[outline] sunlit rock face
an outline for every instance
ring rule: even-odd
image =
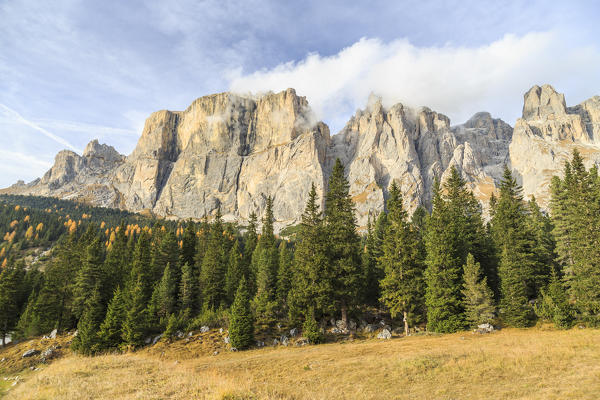
[[[192,218],[213,217],[219,209],[226,220],[245,223],[252,212],[262,215],[268,196],[273,196],[276,228],[299,223],[312,183],[322,200],[333,164],[338,157],[345,166],[359,226],[365,227],[370,214],[374,216],[383,210],[389,184],[395,180],[403,192],[405,205],[411,212],[420,204],[429,206],[435,178],[446,179],[452,166],[457,169],[486,209],[489,198],[500,182],[504,165],[508,165],[523,185],[525,195],[535,194],[543,205],[547,204],[550,177],[561,172],[563,163],[575,147],[582,153],[588,165],[600,162],[600,97],[595,97],[573,107],[566,106],[564,97],[548,85],[532,87],[525,95],[522,118],[518,119],[515,128],[485,112],[477,113],[464,124],[452,126],[448,117],[424,107],[414,110],[401,104],[385,107],[377,97],[370,97],[367,108],[356,112],[339,134],[331,136],[327,125],[316,120],[305,98],[297,95],[293,89],[254,97],[223,93],[198,98],[184,111],[158,111],[149,116],[135,150],[126,158],[112,147],[92,141],[81,156],[71,151],[62,151],[56,157],[55,164],[43,177],[28,184],[19,183],[1,192],[40,195],[81,200],[94,205],[152,212],[168,218]]]
[[[587,166],[600,163],[600,97],[596,96],[573,107],[566,107],[564,95],[556,92],[551,85],[543,85],[542,87],[534,86],[524,95],[523,117],[517,120],[509,152],[510,164],[518,179],[522,183],[525,195],[534,195],[542,205],[547,205],[550,193],[549,188],[552,176],[561,174],[565,162],[571,158],[573,150],[577,149],[582,155]]]

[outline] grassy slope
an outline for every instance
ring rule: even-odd
[[[554,399],[598,398],[600,391],[600,331],[592,329],[564,331],[534,329],[525,330],[508,329],[489,335],[476,335],[465,333],[441,336],[421,336],[384,341],[370,340],[296,348],[273,348],[186,359],[182,349],[173,350],[168,357],[146,351],[125,355],[109,355],[92,358],[68,356],[39,371],[26,373],[23,381],[9,391],[6,399],[80,399],[212,398],[369,399],[423,398],[428,399],[479,399],[483,398]],[[175,361],[179,353],[182,361]]]

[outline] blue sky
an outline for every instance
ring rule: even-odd
[[[201,95],[230,90],[257,93],[294,87],[309,100],[317,117],[330,124],[334,134],[357,109],[365,106],[370,93],[380,95],[388,106],[399,101],[414,107],[425,105],[449,116],[454,124],[463,122],[471,115],[484,109],[512,124],[521,112],[523,93],[534,84],[550,83],[565,94],[569,105],[600,93],[600,8],[595,1],[550,2],[546,1],[293,1],[168,1],[0,0],[0,187],[10,185],[18,179],[31,180],[48,170],[57,151],[67,148],[80,152],[94,137],[113,146],[126,155],[134,148],[147,115],[158,109],[182,110]]]

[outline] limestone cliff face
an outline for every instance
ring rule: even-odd
[[[570,159],[574,149],[578,149],[582,155],[587,166],[600,163],[600,97],[596,96],[576,106],[568,108],[563,95],[556,92],[551,85],[532,87],[524,96],[523,116],[516,122],[512,141],[510,145],[510,164],[523,186],[524,193],[528,195],[533,194],[544,206],[549,199],[549,187],[552,176],[561,173],[565,161]]]
[[[567,107],[563,95],[557,93],[550,85],[535,86],[525,94],[522,118],[517,121],[515,128],[485,112],[477,113],[464,124],[452,126],[448,117],[424,107],[415,111],[400,104],[385,108],[377,98],[370,98],[367,109],[357,111],[340,133],[331,137],[327,125],[316,122],[305,98],[297,95],[293,89],[254,98],[227,93],[216,94],[197,99],[184,111],[160,111],[150,114],[135,150],[128,157],[118,154],[112,147],[92,141],[81,156],[69,151],[59,152],[52,168],[41,178],[27,184],[21,182],[1,192],[50,196],[82,200],[95,205],[139,211],[147,210],[169,218],[199,218],[213,215],[220,209],[226,220],[246,221],[252,212],[263,214],[267,196],[274,196],[276,228],[299,222],[311,184],[315,184],[321,200],[335,159],[340,158],[345,166],[356,207],[359,226],[365,226],[369,215],[382,211],[389,184],[395,179],[402,189],[406,206],[412,211],[420,204],[429,205],[435,177],[445,178],[452,166],[456,167],[484,206],[500,181],[504,164],[509,165],[523,185],[525,195],[535,194],[544,205],[548,198],[548,186],[551,175],[561,172],[563,162],[570,157],[573,148],[579,149],[589,164],[600,163],[600,97],[595,97],[573,107]]]
[[[452,127],[448,118],[425,107],[415,112],[399,104],[386,111],[379,100],[372,100],[368,109],[358,112],[349,122],[339,135],[334,136],[329,158],[330,165],[338,156],[347,167],[350,189],[357,208],[359,225],[366,225],[369,212],[376,214],[382,210],[389,185],[394,180],[400,186],[404,196],[405,206],[412,211],[420,204],[429,205],[435,176],[444,178],[452,166],[456,167],[471,186],[482,201],[486,201],[501,175],[502,166],[506,161],[513,128],[500,120],[492,119],[488,113],[478,113],[465,124]]]

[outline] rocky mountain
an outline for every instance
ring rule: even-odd
[[[526,195],[534,194],[544,205],[548,198],[548,186],[551,176],[558,173],[574,148],[579,149],[589,164],[600,163],[600,97],[595,97],[573,107],[566,107],[564,97],[548,85],[534,87],[525,94],[522,118],[517,121],[515,128],[485,112],[477,113],[464,124],[451,126],[449,118],[425,107],[416,110],[397,104],[386,109],[377,97],[370,97],[367,108],[357,111],[339,134],[331,136],[325,123],[316,121],[305,98],[297,95],[293,89],[254,98],[230,93],[215,94],[197,99],[184,111],[158,111],[149,116],[135,150],[127,157],[120,155],[112,147],[92,141],[81,156],[69,151],[59,152],[52,168],[43,177],[28,184],[19,183],[1,192],[6,193],[40,195],[81,200],[95,205],[150,212],[170,218],[197,218],[214,215],[219,207],[226,220],[246,221],[252,212],[262,215],[267,196],[274,196],[274,209],[278,228],[299,222],[311,184],[315,183],[320,196],[324,193],[328,176],[337,157],[344,163],[350,184],[350,192],[356,204],[359,225],[365,226],[369,214],[381,212],[390,182],[396,179],[405,194],[406,206],[413,210],[420,204],[429,205],[435,176],[444,178],[453,165],[460,171],[484,206],[499,182],[505,163],[511,167],[522,184]]]

